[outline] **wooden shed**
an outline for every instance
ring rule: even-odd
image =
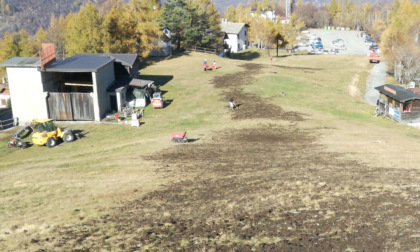
[[[377,109],[378,113],[388,117],[400,123],[409,123],[420,122],[420,95],[409,89],[396,85],[387,84],[374,88],[379,91],[379,98],[377,102]]]

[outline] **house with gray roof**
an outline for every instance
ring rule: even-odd
[[[20,122],[27,123],[36,118],[51,118],[55,120],[99,121],[113,110],[120,110],[124,101],[118,100],[116,91],[129,84],[132,79],[138,77],[140,64],[136,54],[77,54],[61,61],[52,61],[47,65],[41,65],[41,57],[14,57],[2,62],[0,66],[5,67],[9,85],[13,116],[18,117]]]
[[[248,36],[248,31],[249,25],[248,25],[244,23],[240,23],[228,22],[227,20],[223,20],[221,24],[221,31],[226,34],[225,35],[224,39],[225,49],[226,49],[230,52],[236,53],[241,51],[247,49],[248,45],[249,45]]]

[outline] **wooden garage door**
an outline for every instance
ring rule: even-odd
[[[71,102],[71,98],[70,93],[49,93],[48,100],[47,98],[49,112],[49,116],[51,119],[58,120],[73,120]]]
[[[71,93],[72,104],[73,118],[75,120],[94,120],[93,99],[90,94],[91,93]]]
[[[49,112],[49,117],[55,120],[94,120],[93,100],[89,93],[58,93],[50,92],[47,100]]]

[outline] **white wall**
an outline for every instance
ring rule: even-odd
[[[239,33],[239,39],[238,43],[240,44],[239,51],[240,51],[244,49],[245,48],[243,47],[248,45],[248,27],[244,26]]]
[[[107,88],[112,84],[115,79],[114,74],[114,66],[113,62],[111,62],[99,69],[98,72],[92,72],[93,88],[93,99],[94,107],[95,121],[99,121],[105,116],[107,112],[111,110],[111,107],[109,97],[107,94]]]
[[[231,52],[236,53],[241,51],[244,49],[244,45],[248,46],[248,29],[245,25],[238,34],[228,34],[228,39],[225,40],[226,42],[229,46],[230,49],[231,47]]]
[[[30,122],[34,119],[48,118],[48,113],[46,97],[43,91],[41,76],[41,72],[38,71],[37,68],[16,68],[8,67],[6,70],[9,83],[9,87],[11,99],[13,115],[14,117],[18,117],[21,125]]]
[[[230,49],[232,50],[230,51],[235,53],[238,52],[238,38],[237,34],[228,34],[228,39],[226,39],[227,44],[228,44]]]

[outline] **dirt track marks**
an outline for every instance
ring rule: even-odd
[[[230,97],[234,97],[239,106],[239,110],[235,110],[231,117],[236,120],[251,119],[279,119],[291,121],[302,121],[303,117],[299,113],[290,111],[286,112],[281,107],[265,102],[260,98],[248,93],[244,93],[242,86],[250,84],[260,73],[263,69],[265,65],[249,63],[241,65],[244,70],[237,73],[216,77],[213,79],[213,83],[216,88],[221,88],[228,91],[223,99],[228,102]]]
[[[356,162],[343,160],[340,155],[324,152],[322,147],[313,143],[314,138],[294,127],[282,127],[271,125],[261,125],[257,128],[224,131],[211,143],[197,143],[180,145],[161,154],[148,157],[162,164],[157,172],[163,175],[188,174],[185,179],[169,185],[138,200],[124,203],[121,207],[110,209],[112,213],[78,226],[65,228],[59,231],[60,240],[55,240],[55,248],[65,249],[77,247],[94,250],[117,248],[131,252],[140,248],[153,251],[168,250],[199,251],[205,250],[224,251],[278,250],[305,251],[343,251],[350,248],[372,251],[395,250],[407,250],[416,246],[417,238],[411,236],[411,232],[419,228],[417,208],[419,204],[415,198],[419,190],[412,186],[420,175],[418,171],[370,169]]]

